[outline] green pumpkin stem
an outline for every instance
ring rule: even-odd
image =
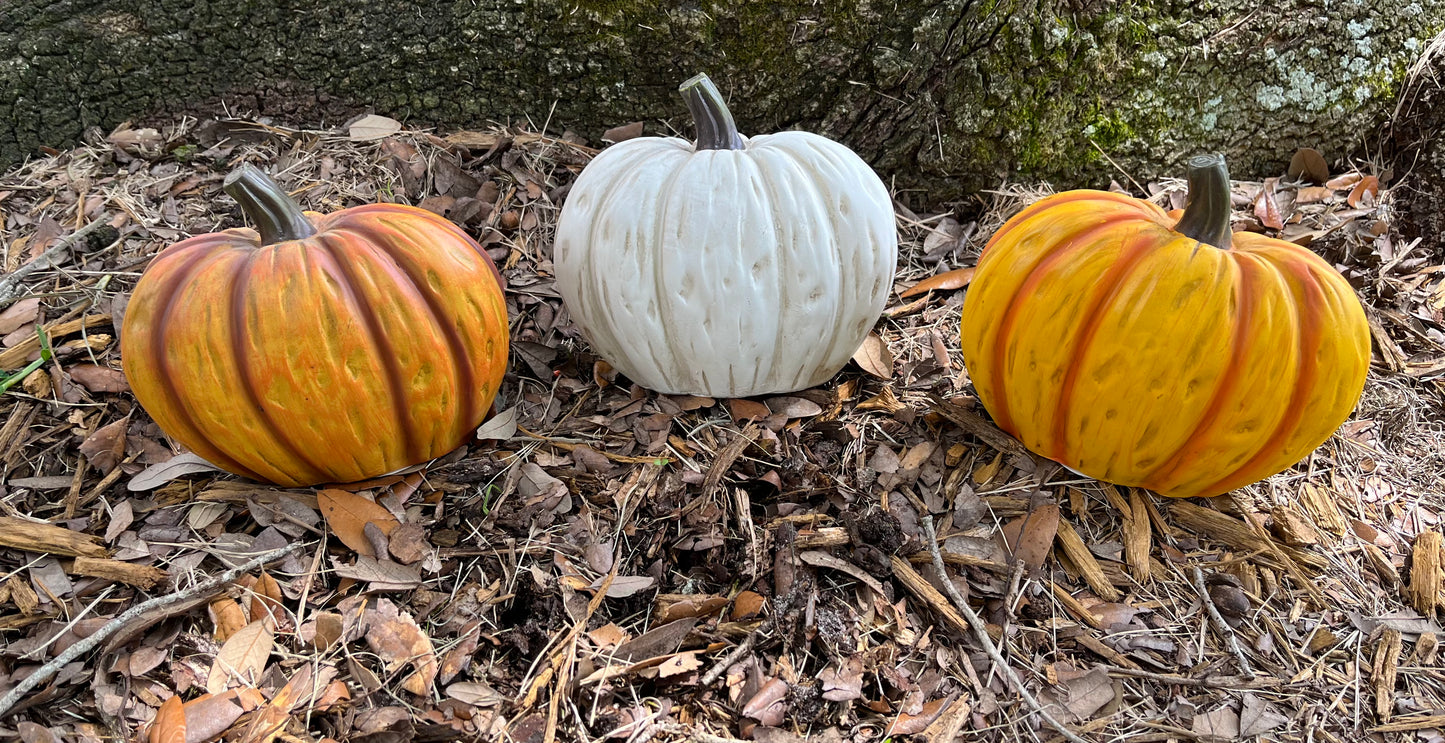
[[[744,143],[720,92],[706,74],[698,74],[680,85],[679,90],[687,104],[696,125],[697,135],[695,150],[739,150],[744,148]]]
[[[223,183],[223,190],[238,202],[246,216],[255,224],[263,246],[290,240],[304,239],[316,233],[316,229],[297,204],[281,186],[259,169],[249,164],[244,165],[228,174]]]
[[[1202,243],[1226,250],[1231,248],[1232,238],[1230,219],[1232,211],[1230,179],[1224,156],[1219,154],[1193,156],[1188,162],[1188,193],[1186,207],[1183,214],[1175,227],[1175,231]]]

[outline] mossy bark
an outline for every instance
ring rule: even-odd
[[[0,163],[73,141],[88,126],[111,127],[123,120],[220,104],[307,124],[366,109],[414,123],[466,128],[524,117],[595,137],[607,127],[641,119],[686,121],[676,85],[702,70],[719,82],[744,133],[799,127],[819,131],[851,145],[896,183],[959,192],[998,184],[1005,177],[1043,177],[1062,185],[1097,184],[1115,172],[1101,151],[1136,178],[1180,172],[1188,154],[1223,150],[1238,177],[1275,172],[1297,146],[1317,146],[1332,158],[1348,155],[1389,112],[1403,71],[1445,23],[1445,0],[1224,0],[1112,2],[1105,0],[947,0],[923,3],[714,0],[669,5],[591,0],[10,0],[0,19]]]

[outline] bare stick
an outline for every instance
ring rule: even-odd
[[[1193,567],[1194,585],[1206,610],[1209,617],[1213,622],[1219,635],[1224,639],[1231,652],[1236,658],[1241,674],[1247,679],[1255,679],[1255,674],[1242,649],[1238,643],[1236,635],[1224,619],[1209,595],[1202,570],[1197,565]]]
[[[4,717],[36,687],[53,677],[66,665],[74,661],[100,644],[123,627],[130,621],[150,611],[182,602],[233,581],[242,574],[290,553],[305,543],[295,542],[284,547],[266,552],[235,568],[176,593],[158,597],[141,603],[122,613],[92,634],[73,645],[24,679],[0,700],[0,720]]]
[[[740,644],[712,666],[701,679],[701,686],[706,687],[717,681],[725,672],[728,667],[742,659],[756,644],[761,635],[769,631],[773,623],[772,615],[749,634]]]
[[[935,569],[950,599],[965,618],[997,669],[1006,677],[1010,684],[1032,710],[1040,715],[1047,724],[1071,743],[1088,743],[1050,714],[1024,685],[1022,681],[1008,664],[989,636],[986,625],[967,603],[947,575],[940,551],[932,517],[925,512],[922,522]]]
[[[0,305],[7,303],[17,287],[24,278],[40,270],[50,267],[51,263],[83,238],[100,227],[109,224],[109,220],[102,218],[91,222],[63,239],[37,257],[0,280]]]

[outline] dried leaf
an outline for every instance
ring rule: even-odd
[[[256,582],[251,589],[253,593],[250,610],[250,615],[253,619],[269,618],[273,626],[285,617],[285,611],[282,606],[283,596],[278,582],[269,573],[262,571]]]
[[[720,611],[727,605],[728,601],[725,597],[708,594],[690,594],[680,595],[657,595],[657,622],[664,623],[684,618],[710,616]]]
[[[257,692],[253,689],[234,689],[218,694],[207,693],[187,701],[184,705],[184,710],[188,743],[200,743],[217,739],[235,723],[245,712],[255,708],[262,700],[257,700],[251,695],[242,692]]]
[[[741,592],[735,597],[730,615],[732,622],[750,618],[758,615],[766,604],[768,599],[750,589]]]
[[[1318,150],[1311,148],[1299,148],[1292,158],[1287,171],[1288,178],[1318,184],[1323,184],[1329,179],[1329,172],[1327,164],[1323,156]]]
[[[876,377],[887,380],[892,378],[894,360],[891,352],[881,338],[875,333],[870,333],[865,339],[860,347],[854,354],[853,359],[864,371]]]
[[[186,452],[159,464],[151,465],[131,479],[126,488],[132,492],[150,490],[161,486],[179,477],[204,472],[220,471],[221,469],[193,453]]]
[[[1353,208],[1360,208],[1364,206],[1371,206],[1376,203],[1380,184],[1376,176],[1370,175],[1362,178],[1351,190],[1347,198],[1348,205]]]
[[[606,593],[607,598],[625,598],[652,587],[656,580],[649,576],[616,576]],[[589,586],[590,590],[599,590],[605,578],[600,577]]]
[[[816,403],[804,397],[771,397],[765,404],[772,414],[785,416],[790,419],[816,416],[823,412],[821,407]]]
[[[212,600],[208,605],[207,609],[214,627],[214,637],[217,642],[225,642],[248,624],[244,610],[238,602],[226,596],[221,596]]]
[[[953,270],[927,278],[900,293],[899,297],[905,299],[932,291],[950,291],[965,288],[971,281],[976,270],[973,266]]]
[[[846,702],[861,698],[863,681],[863,665],[859,656],[851,656],[840,667],[829,665],[819,675],[823,698],[829,701]]]
[[[1276,179],[1272,178],[1267,178],[1256,197],[1254,205],[1254,214],[1261,224],[1275,230],[1283,229],[1283,223],[1274,194]]]
[[[103,475],[108,473],[124,459],[129,415],[95,430],[79,445],[79,450],[94,468]]]
[[[38,320],[41,303],[41,299],[32,297],[18,301],[0,313],[0,336],[8,335]]]
[[[496,706],[508,700],[507,696],[499,692],[489,685],[483,682],[460,682],[446,686],[446,695],[451,698],[477,707],[489,707]]]
[[[222,645],[211,668],[206,684],[207,691],[214,693],[223,692],[233,684],[254,685],[259,678],[273,645],[273,634],[264,621],[253,621],[234,634]]]
[[[476,431],[476,438],[480,440],[493,440],[506,441],[516,435],[518,428],[518,406],[514,406],[496,414],[484,422]]]
[[[348,128],[348,134],[351,140],[357,142],[380,140],[400,131],[402,127],[400,123],[393,119],[375,114],[369,114],[353,122]]]
[[[610,143],[618,143],[641,136],[643,132],[644,123],[640,121],[611,128],[604,132],[602,136],[602,141]]]
[[[172,695],[161,706],[148,729],[148,737],[149,743],[186,743],[187,726],[182,701],[179,695]]]
[[[1333,196],[1333,190],[1324,186],[1309,186],[1298,189],[1296,193],[1295,204],[1308,204],[1321,202],[1326,200]]]
[[[1058,506],[1053,504],[1043,504],[1029,513],[1015,519],[1004,525],[1002,529],[1009,551],[1013,556],[1034,570],[1040,570],[1049,553],[1057,533],[1060,514]]]
[[[1191,731],[1197,735],[1212,736],[1228,740],[1238,740],[1240,733],[1240,716],[1231,707],[1223,706],[1206,713],[1195,715]]]
[[[93,364],[75,364],[66,368],[66,372],[73,380],[92,392],[99,393],[122,393],[131,391],[128,383],[122,371]]]
[[[400,563],[407,565],[418,562],[430,553],[430,546],[424,529],[419,524],[407,524],[398,525],[389,535],[388,550]]]
[[[374,591],[397,591],[415,588],[421,585],[421,575],[415,566],[406,566],[387,560],[377,560],[360,554],[353,565],[337,565],[334,570],[338,576],[366,582],[370,584],[370,589]]]
[[[754,420],[764,420],[772,414],[767,405],[754,401],[743,399],[728,399],[728,405],[730,413],[734,421],[739,422]]]
[[[885,735],[892,736],[912,735],[920,733],[928,727],[939,715],[951,699],[946,697],[933,700],[924,704],[920,712],[915,715],[900,713],[889,727]]]
[[[773,677],[761,686],[757,692],[743,707],[741,715],[757,720],[765,726],[777,726],[783,721],[787,706],[786,699],[788,684],[780,678]]]
[[[1240,735],[1244,738],[1251,738],[1281,727],[1289,722],[1289,718],[1279,712],[1272,705],[1246,690],[1243,694],[1243,703],[1239,721]]]
[[[693,671],[701,667],[702,662],[697,656],[697,651],[679,653],[669,658],[658,666],[658,678],[666,678]]]
[[[365,524],[372,523],[388,536],[400,523],[385,507],[354,493],[335,489],[323,489],[317,492],[317,501],[323,516],[334,535],[345,545],[364,557],[377,558],[376,551],[365,533]]]
[[[403,689],[420,696],[428,695],[438,672],[438,663],[430,639],[406,612],[398,612],[394,615],[369,622],[366,635],[368,645],[386,664],[389,673],[404,665],[411,665],[415,670],[402,683]]]

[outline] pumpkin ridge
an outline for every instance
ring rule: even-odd
[[[419,281],[414,271],[417,267],[410,257],[396,251],[393,242],[386,240],[370,242],[394,263],[399,272],[397,279],[405,279],[421,298],[436,327],[440,330],[450,352],[458,386],[458,408],[468,420],[477,414],[486,411],[476,411],[476,388],[478,377],[465,346],[455,326],[447,322],[441,309],[442,302],[425,282]],[[421,247],[425,244],[403,223],[390,223],[386,226],[404,237],[415,246]],[[454,431],[448,441],[449,449],[454,447],[464,435],[464,430],[459,432]]]
[[[316,242],[337,266],[338,285],[356,315],[364,325],[367,334],[376,346],[381,360],[387,387],[391,397],[392,407],[405,456],[413,463],[426,459],[426,452],[420,451],[420,442],[409,415],[404,383],[393,346],[383,330],[375,308],[368,302],[363,300],[353,268],[344,255],[344,251],[333,245],[333,234],[317,234]]]
[[[1159,482],[1173,476],[1193,455],[1201,440],[1208,436],[1222,413],[1224,402],[1237,384],[1240,369],[1246,358],[1251,340],[1250,336],[1255,306],[1256,289],[1252,272],[1244,267],[1238,251],[1222,251],[1229,266],[1235,267],[1239,276],[1235,288],[1235,306],[1234,331],[1231,335],[1231,354],[1229,362],[1220,376],[1220,381],[1191,434],[1170,457],[1140,479],[1140,483],[1153,483],[1145,486],[1155,490]]]
[[[1090,239],[1097,233],[1108,230],[1118,223],[1139,218],[1133,214],[1124,213],[1113,215],[1077,233],[1067,242],[1059,241],[1051,251],[1041,256],[1030,269],[1006,303],[995,339],[993,348],[996,395],[995,410],[990,410],[997,425],[1017,438],[1018,432],[1012,419],[1007,392],[1008,387],[1007,378],[1009,371],[1006,361],[1006,357],[1017,319],[1017,312],[1021,298],[1041,283],[1043,270],[1054,265],[1075,250],[1087,247]]]
[[[665,251],[666,217],[667,212],[665,208],[652,225],[652,238],[650,248],[654,253],[651,258],[653,276],[652,287],[666,287],[664,280]],[[673,340],[672,314],[669,309],[670,304],[661,294],[656,297],[658,323],[664,337]],[[659,200],[666,207],[666,200],[671,198],[674,187],[688,169],[685,162],[683,167],[673,169],[657,190]],[[687,377],[686,370],[677,368],[677,358],[669,346],[667,356],[669,368],[675,372],[681,372]],[[668,377],[668,369],[659,364],[658,369],[661,380]],[[676,217],[679,222],[683,221],[684,212]],[[679,246],[685,250],[687,246]]]
[[[1296,319],[1299,339],[1298,344],[1299,365],[1294,376],[1294,388],[1283,416],[1272,433],[1255,455],[1228,474],[1219,478],[1208,487],[1201,490],[1202,493],[1225,492],[1233,488],[1220,489],[1220,487],[1255,467],[1262,461],[1271,458],[1289,435],[1296,430],[1303,419],[1305,410],[1304,404],[1312,393],[1319,375],[1318,354],[1323,343],[1323,328],[1317,312],[1296,312]],[[1303,294],[1308,295],[1308,301],[1324,302],[1324,291],[1308,265],[1292,265],[1288,266],[1301,272],[1281,271],[1287,282],[1297,283]]]
[[[1151,252],[1153,241],[1146,226],[1140,226],[1139,232],[1132,237],[1128,248],[1110,266],[1107,274],[1095,283],[1096,291],[1087,308],[1080,313],[1085,323],[1077,332],[1056,403],[1052,449],[1052,458],[1061,462],[1068,458],[1069,413],[1085,357],[1091,349],[1094,339],[1108,308],[1115,301],[1127,280]]]
[[[329,474],[330,470],[313,461],[276,421],[264,404],[250,367],[246,360],[248,332],[245,315],[245,300],[253,265],[260,254],[259,250],[249,251],[245,259],[238,262],[232,276],[231,304],[229,315],[232,359],[239,384],[248,402],[275,442],[292,457],[295,463],[311,471],[305,479],[314,480],[324,480]],[[293,479],[293,484],[301,482],[288,468],[281,468],[280,473]]]
[[[1146,210],[1140,209],[1135,199],[1107,191],[1082,189],[1052,195],[1033,203],[1007,221],[990,239],[980,253],[980,259],[992,246],[1029,219],[1041,212],[1059,206],[1079,201],[1098,200],[1112,201],[1125,206],[1133,207],[1139,212],[1138,217],[1145,218],[1152,216]]]
[[[172,315],[171,311],[181,292],[199,270],[201,264],[208,258],[215,259],[224,253],[224,249],[218,252],[214,246],[199,242],[190,247],[198,253],[181,266],[176,275],[156,290],[156,305],[162,309],[155,314],[156,320],[151,332],[149,354],[155,362],[157,387],[167,402],[162,409],[171,413],[176,421],[197,444],[203,445],[211,451],[198,453],[208,459],[214,455],[213,463],[237,474],[257,480],[264,480],[218,447],[203,434],[180,391],[175,385],[166,340]],[[200,447],[187,444],[188,448],[196,449]]]

